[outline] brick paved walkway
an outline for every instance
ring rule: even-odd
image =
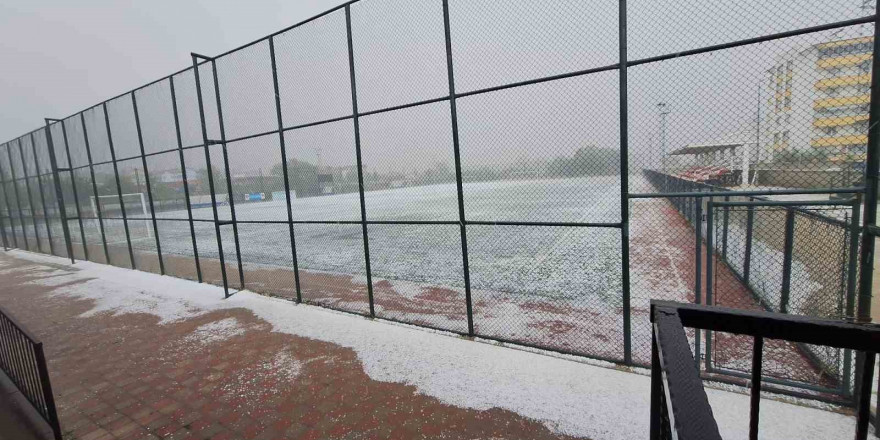
[[[551,432],[542,424],[502,409],[481,411],[457,408],[417,393],[413,386],[375,381],[366,376],[354,350],[327,343],[270,331],[271,325],[244,309],[221,310],[171,324],[157,325],[159,318],[145,314],[113,315],[109,313],[78,317],[92,308],[92,301],[51,294],[53,290],[63,288],[28,283],[64,266],[52,267],[0,255],[0,260],[10,268],[29,269],[4,272],[0,289],[0,302],[44,341],[66,439],[91,440],[118,439],[313,439],[432,438],[459,439],[568,438]]]

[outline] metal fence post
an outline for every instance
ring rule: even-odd
[[[880,438],[880,379],[877,382],[877,405],[873,408],[877,408],[877,412],[874,417],[874,435],[878,438]]]
[[[131,92],[132,104],[134,115],[139,147],[143,166],[151,218],[155,236],[156,249],[161,276],[165,274],[165,269],[163,260],[159,235],[159,231],[156,216],[152,192],[150,176],[143,139],[136,96],[136,92]]]
[[[50,226],[48,209],[45,198],[46,196],[41,177],[40,168],[40,164],[37,152],[36,144],[33,131],[29,134],[31,141],[31,151],[34,157],[34,164],[36,171],[37,188],[40,200],[43,210],[43,219],[47,229],[46,233],[49,244],[49,253],[54,256],[54,245],[52,241],[51,226]],[[48,121],[45,121],[46,125],[45,129],[48,133]]]
[[[7,215],[0,215],[0,238],[2,238],[2,244],[5,252],[9,250],[9,249],[6,231],[5,228],[6,224],[5,220],[11,213],[11,208],[8,204],[5,192],[5,182],[2,178],[2,172],[0,172],[0,205],[5,211]]]
[[[465,288],[466,311],[468,328],[468,336],[475,336],[471,286],[470,278],[466,215],[464,207],[463,186],[460,151],[460,140],[459,136],[453,62],[448,0],[443,0],[444,25],[448,84],[454,159],[455,163],[457,196],[463,268],[463,277]]]
[[[96,180],[87,126],[85,121],[84,112],[80,114],[81,125],[83,129],[83,134],[92,184],[93,194],[95,198],[95,207],[99,225],[104,253],[107,264],[112,264],[111,261],[103,220],[103,216]]]
[[[46,123],[47,148],[49,153],[50,165],[52,172],[56,197],[56,202],[59,207],[59,215],[61,219],[62,227],[62,231],[64,235],[67,252],[72,264],[75,262],[69,228],[66,211],[66,207],[63,195],[57,163],[57,157],[55,153],[54,144],[48,119]],[[47,229],[49,228],[47,221]]]
[[[275,101],[279,141],[282,164],[282,168],[285,191],[286,208],[287,214],[293,268],[297,303],[302,302],[296,245],[295,232],[293,224],[292,207],[291,208],[288,162],[286,151],[285,135],[283,129],[283,119],[281,107],[280,89],[278,80],[276,60],[274,40],[274,36],[269,38],[269,43]]]
[[[53,431],[55,440],[62,440],[62,435],[59,418],[57,412],[52,388],[47,368],[42,342],[34,346],[34,352],[36,364],[39,371],[39,377],[43,393],[42,397],[46,407],[48,421]]]
[[[859,222],[862,199],[861,194],[858,194],[852,205],[852,212],[851,221],[849,226],[848,259],[846,292],[845,307],[845,319],[850,320],[855,319],[855,304],[856,298],[858,259],[859,249],[860,227]],[[843,377],[842,386],[844,395],[853,395],[851,390],[852,354],[850,350],[844,350],[843,369]]]
[[[858,282],[857,278],[860,230],[859,222],[861,207],[861,195],[858,195],[852,206],[852,215],[849,230],[849,241],[848,246],[849,250],[848,261],[847,278],[845,312],[845,316],[850,319],[855,318],[855,310],[856,290]]]
[[[108,141],[117,189],[117,193],[121,212],[123,219],[123,224],[127,243],[131,266],[132,269],[137,269],[132,246],[131,241],[123,195],[118,169],[118,165],[116,157],[112,134],[106,102],[101,104],[103,111]],[[100,203],[97,199],[95,203]]]
[[[746,240],[744,256],[743,273],[744,283],[749,286],[753,237],[754,217],[754,206],[749,206],[747,209],[746,234]],[[753,201],[751,197],[748,200]]]
[[[749,440],[758,440],[759,424],[760,399],[763,359],[763,354],[764,338],[760,336],[753,336],[753,343],[752,366],[751,378],[750,407],[750,416],[749,425],[750,427]]]
[[[702,262],[703,256],[702,247],[703,243],[702,230],[702,218],[703,214],[702,203],[702,197],[695,197],[695,219],[694,223],[696,231],[696,265],[695,288],[695,304],[702,304]],[[707,203],[706,214],[706,293],[705,304],[712,304],[712,248],[713,226],[713,203],[711,197]],[[700,329],[694,329],[695,335],[695,360],[698,371],[700,368],[701,338],[701,333]],[[707,371],[710,369],[711,359],[711,349],[709,346],[709,332],[707,329],[706,334],[706,340],[707,344],[705,356],[705,367]]]
[[[229,297],[228,279],[226,270],[225,257],[223,249],[214,183],[206,124],[200,78],[198,60],[203,59],[208,60],[209,58],[192,53],[193,68],[195,77],[195,83],[201,126],[203,141],[203,146],[205,154],[206,168],[210,195],[212,204],[212,208],[221,272],[225,298]]]
[[[650,403],[650,440],[660,440],[662,436],[661,406],[663,401],[661,396],[663,392],[662,379],[663,372],[661,367],[657,342],[657,330],[656,326],[653,322],[653,308],[652,306],[650,311],[651,319],[651,370]]]
[[[11,232],[13,237],[14,247],[19,248],[17,235],[15,231],[14,220],[12,216],[12,207],[11,203],[6,196],[6,183],[12,183],[12,189],[19,217],[21,217],[22,212],[18,198],[18,193],[11,161],[11,155],[9,155],[10,142],[3,145],[9,159],[10,170],[9,174],[11,179],[4,183],[3,189],[4,195],[4,199],[8,208],[8,214],[10,221]],[[2,163],[0,163],[0,175],[2,175]],[[21,223],[22,231],[23,229],[23,223]]]
[[[868,135],[866,154],[865,189],[865,207],[863,227],[873,227],[877,225],[877,210],[880,167],[880,114],[880,85],[880,13],[880,2],[875,8],[873,45],[871,63],[871,99],[869,107]],[[860,280],[857,312],[857,320],[867,323],[871,319],[870,315],[873,279],[873,270],[875,246],[875,235],[868,233],[863,233],[861,239]]]
[[[619,83],[620,169],[621,179],[620,183],[621,223],[621,271],[624,345],[624,364],[632,364],[631,329],[631,310],[629,236],[629,223],[630,219],[628,177],[629,170],[628,155],[628,90],[627,64],[627,0],[620,0],[618,13],[619,19]]]
[[[24,179],[30,215],[30,218],[32,222],[37,244],[37,248],[39,252],[42,252],[42,246],[40,240],[40,236],[37,224],[36,213],[29,181],[30,178],[25,161],[24,150],[22,144],[21,137],[18,140],[19,157],[24,175]]]
[[[786,211],[785,234],[783,254],[782,283],[781,287],[780,308],[780,313],[788,313],[790,293],[791,272],[793,248],[794,237],[795,215],[794,209],[788,208]]]
[[[368,295],[370,316],[375,317],[374,303],[370,259],[368,233],[368,229],[366,221],[366,217],[361,150],[360,132],[355,69],[354,60],[353,43],[351,27],[351,17],[350,6],[346,5],[345,8],[349,63],[353,114],[354,131],[357,167],[358,171],[359,190],[361,213],[361,222],[363,234],[363,238]]]
[[[866,439],[868,434],[870,418],[870,400],[872,395],[874,364],[877,353],[859,351],[860,357],[858,377],[860,377],[857,395],[858,402],[857,403],[856,439]]]
[[[71,183],[76,211],[76,215],[80,232],[80,236],[82,243],[84,259],[88,261],[89,259],[89,253],[88,246],[83,224],[82,214],[80,208],[80,202],[74,172],[73,170],[69,144],[66,129],[66,125],[63,120],[59,120],[61,127],[65,150],[68,160],[68,164]],[[57,155],[55,167],[57,170]]]
[[[728,241],[729,219],[729,207],[724,206],[723,212],[722,223],[722,253],[721,255],[722,261],[727,262]],[[730,196],[725,196],[724,199],[725,202],[730,201]]]
[[[220,142],[227,183],[228,197],[228,201],[230,208],[234,242],[236,249],[237,264],[239,275],[240,288],[245,289],[244,273],[241,255],[237,220],[233,188],[233,183],[229,164],[226,140],[225,126],[224,122],[217,69],[216,65],[216,61],[213,57],[210,61],[214,84],[215,96],[220,134]]]
[[[184,193],[192,242],[194,260],[195,264],[198,282],[203,283],[203,278],[201,268],[192,212],[189,186],[183,149],[182,136],[181,134],[175,87],[174,82],[174,77],[169,77],[173,113],[178,151],[183,183]]]

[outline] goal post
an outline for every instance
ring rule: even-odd
[[[142,238],[152,238],[153,236],[151,217],[148,207],[145,193],[130,193],[119,196],[115,194],[111,195],[106,195],[90,196],[90,203],[92,211],[94,217],[98,218],[98,207],[100,207],[100,213],[102,218],[119,219],[123,219],[123,208],[124,206],[125,216],[129,222],[131,235],[133,239]],[[122,204],[119,203],[121,198]]]

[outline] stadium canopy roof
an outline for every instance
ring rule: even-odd
[[[742,142],[735,143],[721,143],[697,145],[689,145],[673,151],[668,154],[670,155],[692,155],[710,153],[717,151],[721,151],[736,148],[745,144]]]

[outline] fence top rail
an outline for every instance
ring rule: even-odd
[[[807,201],[780,201],[776,200],[742,201],[713,201],[707,202],[714,207],[747,207],[751,206],[758,207],[790,207],[813,206],[851,206],[856,203],[856,199],[849,199],[847,200],[829,200]]]
[[[669,301],[652,300],[650,317],[653,323],[656,313],[677,314],[685,327],[739,334],[847,349],[870,352],[876,352],[880,346],[880,324],[857,324],[834,320],[759,311],[753,311],[714,306],[687,304]]]
[[[7,320],[23,335],[34,345],[40,345],[43,343],[12,315],[7,309],[0,305],[0,314]]]
[[[860,194],[865,192],[865,187],[859,186],[860,187],[838,188],[811,188],[784,190],[756,190],[748,191],[728,190],[721,188],[717,191],[687,192],[646,193],[631,193],[628,198],[640,199],[641,198],[664,198],[687,197],[711,197],[728,196],[732,197],[741,196],[793,195],[822,194]]]

